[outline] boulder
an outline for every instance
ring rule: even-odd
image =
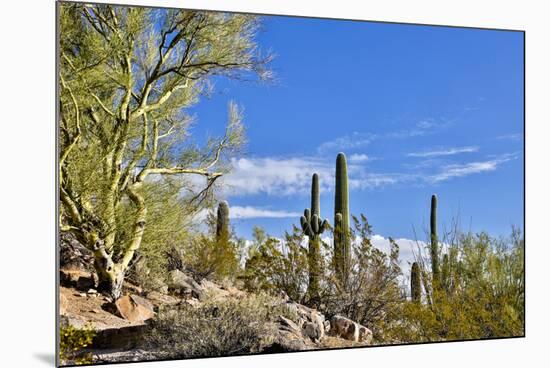
[[[115,305],[117,313],[118,314],[127,320],[131,322],[142,322],[154,317],[153,304],[146,299],[143,298],[136,295],[126,295],[116,300]]]
[[[338,315],[336,315],[331,318],[330,323],[330,329],[331,335],[342,338],[347,340],[356,342],[369,344],[372,340],[372,332],[367,328],[345,317]]]
[[[59,311],[60,315],[65,315],[67,312],[68,307],[68,303],[69,303],[67,298],[64,294],[60,294],[59,301]]]
[[[201,299],[203,292],[203,287],[196,282],[193,278],[187,275],[181,271],[177,269],[169,272],[169,282],[168,286],[170,290],[182,295],[189,296]]]
[[[302,335],[307,338],[311,339],[312,341],[317,342],[322,338],[323,334],[323,330],[319,328],[319,324],[312,322],[307,321],[303,323],[302,328]]]
[[[147,293],[147,299],[151,301],[154,305],[158,307],[162,305],[174,305],[179,304],[180,300],[172,296],[161,293],[157,291],[151,291]]]
[[[325,316],[316,310],[297,303],[292,302],[288,302],[284,304],[284,309],[291,315],[296,315],[298,322],[298,326],[302,329],[306,336],[311,338],[315,340],[321,339],[325,334]],[[307,332],[304,332],[305,326],[307,324],[312,324],[307,326]]]

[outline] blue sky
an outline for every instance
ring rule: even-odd
[[[192,109],[198,120],[194,133],[197,140],[209,134],[220,135],[223,131],[228,101],[233,100],[243,107],[248,143],[244,155],[234,162],[234,172],[223,180],[227,187],[222,194],[230,202],[233,224],[238,234],[250,239],[252,226],[259,225],[276,237],[299,222],[299,214],[308,206],[311,173],[318,172],[321,180],[321,212],[332,224],[334,192],[334,167],[336,154],[341,151],[347,155],[350,175],[350,207],[352,213],[366,215],[375,233],[387,237],[414,239],[414,228],[421,239],[428,223],[430,197],[433,192],[439,196],[439,219],[441,226],[450,226],[453,218],[460,217],[463,230],[487,231],[495,235],[509,235],[511,224],[523,226],[523,33],[515,32],[282,17],[265,17],[262,30],[257,39],[261,50],[272,50],[276,56],[272,65],[278,81],[270,85],[222,80],[216,80],[215,93]]]

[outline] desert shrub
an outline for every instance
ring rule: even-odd
[[[393,336],[394,341],[409,342],[475,339],[514,336],[521,336],[524,332],[524,244],[521,234],[514,229],[509,239],[495,239],[485,233],[473,234],[456,234],[454,242],[449,243],[443,255],[441,280],[434,283],[431,275],[425,268],[423,274],[425,293],[423,303],[404,303],[401,307],[401,321],[388,330],[388,334]],[[421,264],[426,265],[426,259]]]
[[[232,279],[238,275],[240,268],[240,245],[237,241],[222,239],[218,240],[207,235],[200,234],[189,239],[185,247],[181,248],[182,254],[182,264],[185,269],[200,278],[208,278],[217,280]]]
[[[364,215],[358,217],[352,216],[353,222],[349,238],[353,239],[351,243],[352,250],[347,271],[347,276],[345,284],[337,276],[334,263],[329,260],[333,258],[333,248],[329,246],[325,247],[325,255],[328,259],[321,291],[321,310],[329,316],[336,314],[343,315],[366,326],[372,330],[374,340],[378,343],[384,343],[386,327],[399,317],[397,313],[399,306],[404,300],[403,292],[400,286],[401,269],[399,263],[399,246],[390,238],[390,248],[388,253],[376,248],[371,244],[372,229]]]
[[[264,294],[252,294],[239,299],[228,299],[220,301],[210,300],[196,307],[186,304],[161,310],[151,327],[151,333],[146,335],[147,343],[151,348],[162,352],[158,355],[163,358],[187,358],[221,356],[252,353],[258,352],[272,341],[275,331],[272,322],[279,314],[280,307],[276,300]]]
[[[129,274],[130,280],[150,289],[156,289],[167,281],[168,272],[177,269],[184,270],[191,273],[199,279],[206,278],[222,281],[227,279],[232,280],[240,273],[243,242],[231,231],[220,238],[214,237],[215,227],[215,219],[210,212],[204,222],[196,225],[196,219],[188,215],[196,210],[181,200],[172,199],[171,202],[167,200],[157,207],[157,202],[151,208],[160,212],[158,216],[162,216],[162,211],[166,211],[166,218],[156,226],[148,226],[149,231],[145,233],[142,247],[138,250]]]
[[[262,228],[255,227],[253,233],[253,241],[248,250],[248,254],[243,275],[239,277],[244,281],[245,288],[249,291],[256,291],[261,290],[276,294],[283,292],[295,301],[302,302],[306,294],[308,278],[308,271],[307,250],[303,243],[303,237],[300,230],[294,227],[292,233],[285,232],[284,240],[278,239],[268,236]]]
[[[96,333],[94,329],[88,326],[84,328],[79,329],[71,325],[67,325],[60,328],[60,360],[65,364],[88,364],[92,363],[92,356],[90,352],[83,351],[83,349],[91,345],[93,339]]]
[[[365,217],[361,215],[360,219],[354,218],[354,227],[351,231],[350,238],[355,239],[352,243],[353,252],[349,264],[347,283],[344,285],[337,276],[333,261],[334,254],[332,244],[321,242],[322,269],[320,273],[319,300],[315,305],[311,304],[307,294],[308,276],[308,252],[307,243],[301,231],[294,226],[292,233],[286,233],[283,240],[270,237],[261,229],[255,228],[253,244],[250,248],[243,278],[248,291],[262,290],[277,294],[284,292],[293,300],[319,309],[329,317],[335,314],[341,314],[371,328],[376,340],[381,342],[383,332],[387,324],[397,317],[396,310],[399,304],[403,302],[404,296],[399,283],[401,272],[399,265],[399,250],[397,244],[391,240],[390,253],[374,248],[371,243],[372,230]]]

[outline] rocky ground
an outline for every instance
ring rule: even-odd
[[[62,324],[69,324],[79,328],[89,326],[97,331],[91,351],[94,362],[142,361],[155,359],[159,356],[156,352],[144,350],[140,343],[142,334],[147,332],[148,323],[154,320],[159,308],[185,303],[199,307],[205,300],[214,301],[230,298],[242,298],[247,293],[231,286],[223,286],[205,279],[198,281],[180,270],[171,271],[168,284],[160,290],[144,290],[138,286],[125,282],[123,296],[114,303],[96,291],[97,281],[92,270],[76,263],[69,263],[60,270],[60,311]],[[333,316],[329,319],[319,312],[281,296],[278,300],[292,318],[279,315],[276,319],[272,343],[261,352],[270,353],[370,345],[373,333],[367,328],[342,316]]]

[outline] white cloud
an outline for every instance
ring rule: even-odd
[[[315,172],[319,175],[321,192],[332,192],[334,187],[334,161],[326,158],[316,157],[287,158],[283,157],[259,157],[254,158],[241,158],[232,160],[233,171],[219,179],[224,197],[236,196],[265,195],[279,197],[309,195],[311,188],[311,177]],[[349,186],[350,190],[364,190],[406,183],[411,184],[431,184],[479,173],[494,171],[503,163],[519,157],[518,152],[493,156],[488,156],[486,161],[482,161],[443,165],[437,160],[420,167],[415,167],[415,172],[409,173],[398,172],[388,173],[378,173],[367,170],[358,162],[350,159],[348,164]],[[473,147],[464,147],[453,150],[460,150],[473,149]],[[359,155],[362,160],[365,155]],[[421,168],[425,172],[418,172]]]
[[[230,218],[237,219],[263,218],[280,218],[299,217],[301,214],[297,212],[281,211],[277,210],[273,210],[262,208],[258,208],[250,206],[232,206],[230,209]]]
[[[405,238],[398,238],[394,240],[399,247],[399,253],[400,265],[405,276],[410,272],[409,263],[415,262],[415,258],[414,254],[418,252],[418,248],[424,248],[426,245],[426,243],[421,241],[417,241]],[[388,254],[390,253],[390,243],[389,239],[379,234],[376,234],[371,237],[371,242],[374,247],[383,251]]]
[[[227,196],[244,196],[261,194],[275,196],[307,195],[311,189],[311,175],[318,172],[321,191],[332,191],[334,186],[334,161],[312,157],[296,158],[285,158],[268,157],[264,158],[244,158],[232,160],[233,171],[221,179],[223,184],[222,188]],[[397,183],[411,179],[408,175],[392,173],[376,173],[368,172],[361,166],[352,161],[348,164],[349,184],[350,189],[355,190],[369,189]]]
[[[322,161],[315,158],[279,158],[267,157],[265,158],[244,158],[232,160],[233,171],[223,178],[224,187],[228,195],[241,196],[259,194],[264,194],[278,196],[286,196],[298,194],[305,194],[310,191],[311,183],[311,176],[315,173],[319,173],[321,189],[329,188],[332,181],[333,173],[332,162]]]
[[[447,156],[454,155],[462,153],[468,153],[477,152],[480,147],[471,146],[467,147],[450,148],[431,151],[423,152],[410,153],[406,155],[409,157],[418,157],[423,158],[443,156]]]
[[[365,162],[369,160],[371,158],[365,154],[352,154],[349,159],[350,162],[359,163]]]
[[[443,168],[442,172],[431,176],[428,178],[433,182],[439,182],[448,180],[454,178],[461,177],[484,172],[493,171],[497,169],[498,165],[508,160],[507,158],[502,160],[493,160],[478,162],[472,162],[464,164],[460,164],[448,165]]]

